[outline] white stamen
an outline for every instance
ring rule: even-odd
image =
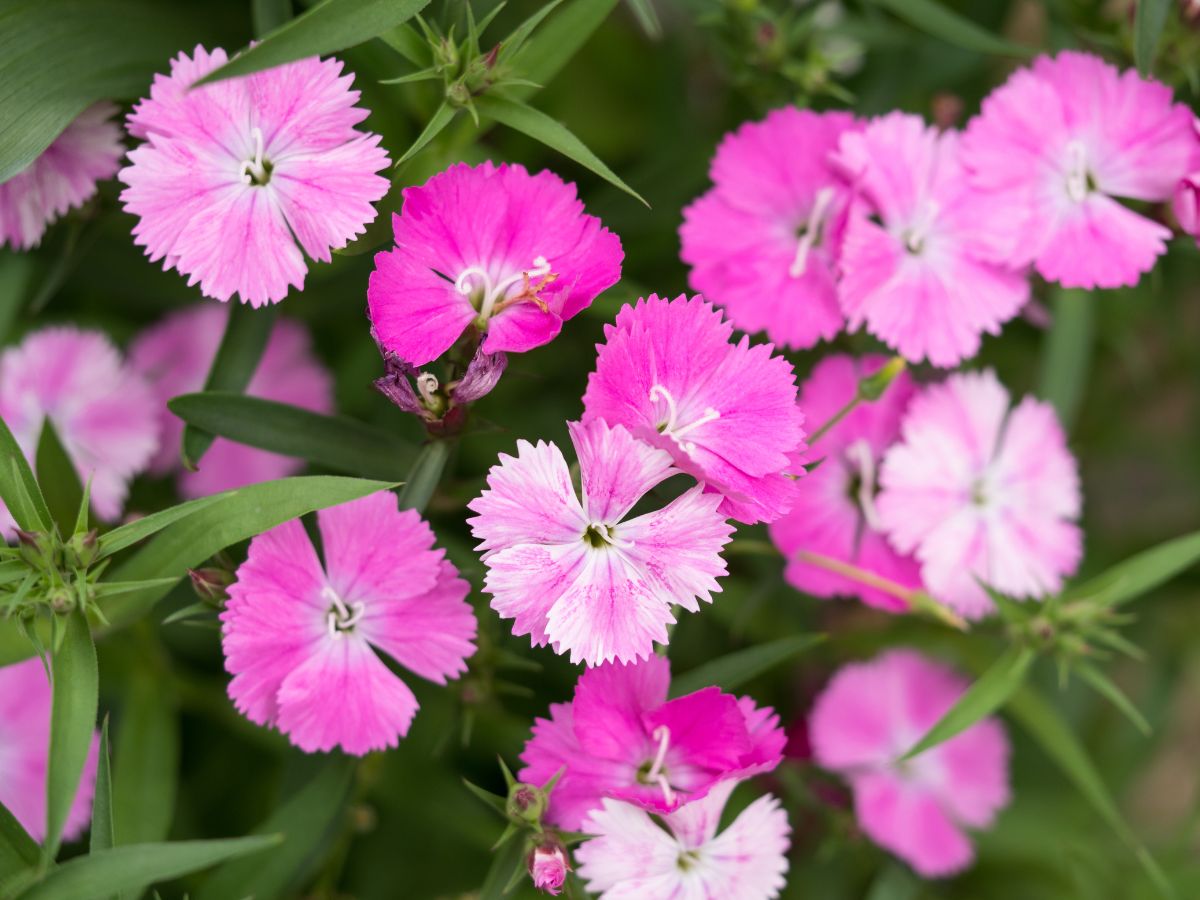
[[[268,179],[268,174],[265,168],[263,157],[264,149],[264,141],[262,131],[257,127],[253,127],[251,133],[255,146],[254,158],[243,163],[242,172],[242,181],[246,184],[265,183]]]
[[[686,434],[710,422],[720,418],[720,412],[712,407],[707,407],[702,415],[694,421],[686,425],[679,425],[679,411],[676,403],[669,390],[660,384],[655,383],[650,389],[649,398],[653,403],[661,399],[667,405],[667,414],[666,421],[660,425],[662,433],[675,439],[684,452],[691,453],[696,449],[693,442],[679,440]]]
[[[436,401],[434,394],[438,389],[439,385],[437,377],[433,373],[423,372],[416,378],[416,386],[419,394],[427,406],[433,405]]]
[[[859,476],[859,484],[857,492],[857,499],[865,522],[871,530],[877,532],[881,531],[881,522],[874,502],[876,482],[875,461],[873,450],[865,439],[859,439],[845,449],[845,457],[853,464],[857,465]]]
[[[920,253],[923,249],[926,241],[940,211],[940,206],[932,200],[926,200],[922,205],[912,224],[903,236],[906,248],[910,253]]]
[[[657,782],[662,790],[665,802],[670,806],[674,806],[674,793],[665,774],[661,771],[669,745],[670,733],[668,726],[663,725],[656,728],[651,737],[659,742],[656,754],[646,777],[648,781]]]
[[[532,268],[503,279],[493,286],[488,272],[480,266],[471,266],[461,272],[455,280],[455,288],[461,294],[469,297],[474,289],[471,283],[472,277],[478,281],[476,287],[482,290],[483,296],[479,312],[480,318],[486,320],[491,316],[495,304],[502,299],[512,286],[523,281],[525,277],[534,278],[541,278],[551,273],[550,265],[544,256],[539,255],[534,259]]]
[[[1088,178],[1086,154],[1086,149],[1080,141],[1071,141],[1066,148],[1068,163],[1066,189],[1068,196],[1073,202],[1081,202],[1086,198],[1088,191]]]
[[[326,618],[328,634],[333,638],[340,638],[360,622],[365,613],[365,606],[362,602],[352,604],[348,606],[336,592],[328,585],[321,590],[321,597],[329,601],[333,608],[328,611]]]
[[[807,267],[807,258],[820,235],[822,225],[834,196],[833,188],[825,187],[818,192],[798,244],[795,257],[789,269],[789,275],[794,278],[799,278],[805,274]]]

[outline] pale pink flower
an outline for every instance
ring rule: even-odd
[[[328,751],[336,747],[356,756],[393,746],[407,734],[419,704],[409,687],[381,660],[380,652],[415,674],[440,684],[466,671],[466,660],[473,652],[476,621],[466,597],[470,588],[434,545],[434,534],[414,510],[398,511],[395,494],[385,491],[317,512],[325,565],[321,563],[300,519],[289,521],[251,540],[247,561],[239,567],[222,620],[226,669],[234,676],[228,690],[239,711],[258,724],[275,726],[305,752]]]
[[[558,334],[563,322],[581,312],[602,291],[619,281],[623,253],[619,239],[585,211],[574,187],[547,170],[532,176],[522,165],[485,163],[474,167],[459,163],[432,177],[422,186],[405,188],[402,213],[393,217],[396,247],[376,255],[368,290],[369,313],[380,345],[412,365],[420,367],[442,355],[472,325],[486,334],[481,345],[484,353],[523,352],[545,344]]]
[[[0,414],[32,464],[45,422],[49,420],[83,482],[91,481],[91,507],[100,518],[110,522],[120,517],[131,479],[146,469],[158,447],[159,433],[156,402],[146,382],[125,363],[117,349],[104,334],[68,327],[49,327],[28,335],[21,343],[0,353]],[[0,526],[6,533],[13,523],[5,508],[1,507]]]
[[[620,310],[615,325],[605,326],[606,343],[599,347],[596,370],[590,377],[584,399],[584,423],[599,420],[628,428],[635,436],[671,453],[677,467],[701,481],[709,492],[722,494],[721,513],[743,522],[771,521],[789,509],[797,491],[797,476],[804,474],[799,460],[804,449],[804,415],[797,406],[795,376],[791,365],[768,344],[752,346],[744,335],[736,345],[731,342],[733,327],[716,308],[699,297],[681,296],[671,301],[652,295]]]
[[[369,113],[355,106],[360,92],[349,90],[354,76],[342,74],[341,61],[313,57],[242,77],[193,88],[194,82],[227,62],[226,52],[196,47],[192,58],[183,53],[171,62],[171,75],[156,75],[149,96],[138,104],[127,120],[130,132],[146,142],[128,154],[130,163],[118,176],[128,186],[120,195],[127,211],[139,218],[132,233],[151,259],[182,273],[206,295],[226,302],[235,294],[255,307],[281,300],[291,287],[302,288],[307,267],[303,256],[329,263],[332,249],[342,249],[376,217],[372,203],[385,195],[391,183],[377,173],[389,165],[378,136],[355,128]]]
[[[1070,287],[1089,288],[1134,285],[1164,251],[1170,230],[1118,203],[1116,197],[1155,202],[1168,201],[1180,180],[1200,164],[1200,144],[1193,129],[1193,115],[1185,105],[1174,103],[1170,89],[1131,70],[1122,73],[1096,56],[1066,50],[1053,57],[1039,57],[1030,67],[1018,70],[983,102],[981,114],[968,124],[963,141],[963,157],[973,187],[986,193],[987,206],[981,215],[998,234],[991,255],[1018,267],[1032,263],[1046,279]]]
[[[855,813],[860,826],[871,840],[902,858],[924,877],[944,877],[968,867],[974,854],[966,829],[986,829],[1009,800],[1007,739],[1000,723],[992,717],[982,720],[956,736],[904,762],[899,761],[959,699],[968,683],[951,671],[909,650],[892,650],[868,662],[848,665],[839,670],[818,698],[810,718],[810,735],[816,763],[844,775],[853,788]]]
[[[902,423],[902,440],[888,451],[882,466],[877,507],[882,524],[896,550],[915,555],[920,563],[922,580],[934,597],[969,618],[979,618],[993,609],[993,603],[979,582],[1014,598],[1041,598],[1060,589],[1064,577],[1074,573],[1082,554],[1082,532],[1077,524],[1081,503],[1078,470],[1052,406],[1028,396],[1011,411],[1009,394],[990,370],[955,374],[941,384],[928,387],[913,400]]]
[[[167,401],[176,396],[202,390],[212,362],[223,335],[229,309],[205,303],[177,311],[142,333],[130,347],[130,365],[147,380],[157,399],[162,438],[160,448],[151,465],[151,472],[161,476],[181,469],[180,450],[183,423],[167,409]],[[332,378],[313,355],[308,331],[297,321],[281,318],[274,325],[264,353],[245,391],[247,395],[281,402],[320,413],[333,412]],[[303,467],[303,461],[254,448],[217,437],[195,472],[179,471],[178,484],[181,495],[193,498],[295,474]]]
[[[683,261],[692,266],[689,281],[691,287],[724,308],[738,329],[749,332],[765,331],[772,341],[786,347],[804,349],[837,335],[844,323],[836,292],[836,232],[848,200],[848,191],[828,161],[841,136],[856,127],[853,116],[839,112],[819,113],[787,107],[771,111],[763,121],[746,123],[723,139],[713,160],[710,172],[714,187],[683,211],[684,221],[680,229]]]
[[[900,421],[915,391],[908,373],[900,373],[877,401],[862,403],[823,435],[811,452],[817,465],[805,476],[790,513],[770,525],[770,536],[787,561],[786,579],[798,589],[819,597],[856,596],[869,605],[892,611],[905,611],[908,605],[896,597],[797,558],[799,552],[813,553],[855,566],[911,589],[921,586],[917,565],[912,558],[897,553],[887,541],[876,505],[879,469],[884,454],[900,435]],[[860,379],[879,370],[888,358],[874,355],[856,359],[845,354],[823,357],[801,388],[800,405],[812,422],[825,423],[856,396]]]
[[[468,520],[487,568],[485,590],[492,595],[491,607],[504,618],[514,619],[513,634],[530,634],[534,645],[551,644],[557,653],[569,652],[571,661],[595,665],[612,660],[631,661],[652,654],[654,642],[666,644],[675,604],[690,612],[699,612],[698,599],[707,602],[721,589],[715,579],[728,571],[719,553],[734,530],[717,510],[721,498],[696,485],[663,507],[633,518],[626,516],[649,490],[678,472],[667,453],[635,439],[626,429],[596,421],[587,424],[567,423],[580,468],[583,499],[579,500],[563,453],[552,443],[518,441],[518,456],[503,455],[488,474],[488,488],[467,506],[478,515]]]
[[[851,329],[862,326],[913,363],[927,360],[937,366],[951,366],[977,353],[983,333],[998,334],[1003,323],[1014,316],[1029,298],[1028,280],[1023,274],[980,258],[990,222],[980,215],[980,198],[967,183],[956,132],[940,132],[912,114],[893,113],[871,121],[863,130],[843,135],[834,161],[854,185],[858,198],[848,217],[842,241],[840,299]]]
[[[537,889],[553,896],[558,896],[565,883],[567,875],[571,868],[564,847],[558,843],[548,844],[534,847],[527,861],[532,882]]]
[[[47,824],[47,784],[52,696],[51,686],[42,662],[37,658],[0,668],[0,802],[36,842],[44,840]],[[71,841],[80,835],[90,822],[98,756],[98,736],[93,741],[76,794],[66,820],[63,837]]]
[[[597,836],[581,844],[575,855],[588,890],[603,900],[765,900],[778,897],[785,885],[790,829],[787,817],[778,800],[769,794],[756,799],[718,835],[721,814],[736,783],[728,780],[703,798],[661,817],[662,826],[647,811],[620,800],[606,799],[583,825],[583,830]]]
[[[0,247],[7,245],[18,250],[26,250],[39,244],[48,226],[70,209],[80,206],[97,192],[97,183],[114,175],[120,167],[120,160],[125,151],[120,126],[111,120],[118,110],[111,103],[100,103],[88,108],[66,127],[30,165],[0,185]]]
[[[599,808],[604,797],[614,797],[664,814],[705,796],[721,782],[772,770],[781,759],[785,738],[773,709],[756,707],[751,697],[737,698],[712,686],[669,701],[670,664],[665,658],[652,654],[647,660],[632,664],[613,663],[583,671],[571,703],[551,704],[549,719],[537,719],[521,757],[526,765],[518,775],[523,782],[542,784],[562,772],[551,793],[547,820],[567,829],[578,829],[589,812]]]

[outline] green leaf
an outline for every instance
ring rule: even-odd
[[[499,813],[502,817],[507,818],[507,802],[506,798],[499,796],[476,785],[464,778],[463,783],[468,790],[490,808]]]
[[[1149,75],[1152,71],[1155,55],[1169,13],[1175,0],[1137,0],[1135,9],[1134,32],[1134,58],[1139,72],[1143,75]]]
[[[810,649],[824,640],[825,635],[796,635],[734,652],[699,666],[672,680],[671,697],[678,697],[714,684],[725,691],[733,691],[752,679]]]
[[[114,832],[112,782],[109,747],[109,722],[106,715],[102,726],[99,755],[93,800],[92,819],[90,829],[90,853],[111,849],[115,845]]]
[[[292,17],[293,13],[291,0],[252,0],[252,18],[254,34],[259,37],[263,37],[287,23]]]
[[[380,34],[379,39],[398,53],[409,62],[419,67],[424,67],[430,64],[431,60],[429,46],[417,31],[410,25],[402,24]]]
[[[415,461],[399,494],[399,506],[406,509],[410,508],[419,512],[423,511],[436,490],[449,457],[451,447],[450,442],[443,440],[431,440],[423,448]]]
[[[257,44],[241,53],[225,65],[196,83],[202,84],[259,71],[308,57],[326,55],[350,48],[379,36],[410,19],[428,4],[429,0],[323,0],[310,9],[270,33]]]
[[[218,494],[185,502],[130,522],[100,536],[98,543],[98,552],[97,559],[102,559],[129,547],[157,533],[175,522],[194,514],[220,500],[223,495]]]
[[[934,0],[873,0],[877,5],[887,10],[916,29],[966,50],[983,54],[1020,57],[1031,56],[1034,52],[1033,48],[1013,43],[995,35]]]
[[[501,41],[501,54],[515,57],[540,23],[564,1],[562,0],[552,0],[529,16]]]
[[[1074,670],[1099,693],[1106,698],[1115,706],[1145,735],[1149,735],[1152,729],[1146,719],[1122,690],[1097,668],[1082,659],[1074,663]]]
[[[1028,670],[1037,654],[1029,647],[1012,647],[999,657],[979,679],[973,683],[954,705],[900,760],[910,759],[959,734],[992,713],[1007,701],[1023,682]]]
[[[447,102],[443,101],[420,134],[413,143],[397,161],[394,167],[398,168],[422,150],[455,118],[458,111]]]
[[[1038,394],[1053,405],[1065,429],[1070,430],[1077,416],[1087,383],[1093,344],[1095,299],[1088,292],[1075,290],[1058,290],[1053,298],[1053,322],[1045,337],[1041,358],[1041,368]]]
[[[343,416],[328,416],[285,404],[237,393],[207,392],[178,396],[169,401],[168,408],[186,422],[203,431],[275,453],[295,457],[362,477],[396,481],[401,479],[418,454],[415,447],[391,433]]]
[[[493,854],[493,860],[478,895],[478,900],[500,900],[507,895],[507,888],[514,878],[519,877],[524,864],[524,857],[526,849],[526,840],[510,840]]]
[[[921,894],[922,883],[904,866],[894,862],[886,865],[873,881],[864,900],[916,900]]]
[[[35,867],[39,860],[40,852],[37,844],[28,834],[14,816],[4,805],[0,803],[0,872],[4,875]]]
[[[548,84],[576,54],[616,7],[618,0],[572,0],[531,38],[519,54],[514,55],[515,66],[521,75],[538,84]],[[525,98],[534,94],[536,87],[512,89],[513,96]]]
[[[60,534],[68,536],[74,533],[74,528],[82,502],[84,493],[77,471],[56,433],[50,419],[46,418],[43,423],[36,456],[36,473],[53,521],[58,525]]]
[[[9,251],[0,251],[0,342],[4,342],[30,296],[36,270],[33,257],[26,253],[17,253]]]
[[[1090,599],[1101,605],[1113,607],[1135,599],[1149,592],[1200,561],[1200,530],[1168,541],[1120,562],[1103,573],[1083,583],[1071,587],[1063,594],[1063,602]]]
[[[648,38],[655,39],[661,37],[662,31],[661,22],[651,0],[626,0],[629,6],[642,29]]]
[[[0,418],[0,496],[19,526],[29,531],[47,531],[52,522],[51,514],[29,464],[5,422]]]
[[[116,751],[113,803],[115,833],[119,845],[141,844],[164,840],[168,834],[174,814],[180,747],[179,727],[174,692],[165,673],[152,669],[138,669],[126,682],[115,743]]]

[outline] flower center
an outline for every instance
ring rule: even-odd
[[[331,638],[341,638],[345,633],[353,631],[362,618],[365,612],[365,605],[360,602],[347,605],[344,600],[329,586],[322,588],[321,597],[331,603],[326,615],[327,632]]]
[[[684,872],[688,871],[700,862],[700,854],[698,850],[687,850],[680,853],[677,859],[677,865],[680,870]]]
[[[681,424],[678,406],[670,391],[660,384],[655,383],[650,389],[649,398],[651,402],[656,403],[661,400],[666,405],[666,412],[659,414],[659,423],[656,427],[659,432],[676,440],[682,450],[686,453],[693,453],[696,445],[692,442],[680,440],[683,436],[708,423],[720,418],[720,412],[712,407],[707,407],[701,416],[687,424]]]
[[[524,301],[533,302],[546,312],[546,304],[539,298],[538,293],[557,278],[545,257],[540,255],[534,259],[532,268],[500,280],[494,284],[488,272],[480,266],[471,266],[461,272],[455,281],[455,288],[461,294],[469,298],[479,312],[477,322],[483,328],[491,316],[516,303]],[[512,297],[506,296],[511,288],[520,282],[524,282],[522,289]],[[532,279],[540,279],[535,285]]]
[[[652,734],[652,739],[659,743],[654,758],[643,765],[638,769],[637,778],[639,783],[647,785],[657,784],[662,791],[665,803],[669,806],[673,806],[675,801],[675,795],[666,776],[665,759],[669,747],[670,733],[669,728],[664,725],[659,725]]]
[[[273,166],[269,160],[264,159],[264,141],[262,133],[258,127],[254,127],[251,132],[255,147],[253,157],[242,164],[241,175],[242,180],[246,185],[261,186],[267,184],[270,179]]]
[[[834,188],[826,187],[818,191],[806,222],[798,235],[799,241],[795,256],[789,269],[789,275],[794,278],[799,278],[806,273],[808,256],[819,239],[834,196]]]
[[[865,439],[860,439],[847,447],[844,452],[845,459],[851,464],[853,473],[848,488],[848,493],[851,500],[855,502],[861,511],[864,521],[872,531],[881,531],[881,524],[875,504],[876,484],[875,457],[869,444]]]
[[[922,253],[940,211],[939,205],[931,200],[925,200],[921,205],[914,220],[902,235],[906,250],[911,254],[918,255]]]
[[[1073,202],[1082,202],[1097,186],[1093,175],[1088,168],[1086,149],[1080,140],[1069,142],[1066,149],[1067,157],[1066,193]]]
[[[585,531],[583,537],[584,541],[594,548],[604,548],[610,546],[615,542],[612,530],[607,524],[601,523],[590,523]]]

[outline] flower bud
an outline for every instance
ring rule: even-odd
[[[1200,237],[1200,171],[1187,176],[1180,181],[1176,188],[1173,200],[1172,207],[1176,220],[1183,231],[1194,236]]]
[[[207,567],[198,569],[189,569],[188,574],[195,592],[202,600],[221,603],[228,599],[227,587],[234,582],[235,578],[233,573],[225,569],[213,567]]]
[[[547,804],[547,796],[545,791],[538,786],[522,783],[515,783],[510,789],[507,802],[507,813],[513,820],[534,824],[539,823],[546,810]]]
[[[891,359],[877,371],[861,379],[858,385],[859,398],[865,401],[872,402],[880,398],[891,382],[905,370],[906,362],[903,357],[897,356]]]
[[[81,569],[87,569],[95,559],[98,552],[98,533],[94,529],[84,533],[73,535],[66,545],[66,558],[69,564]]]
[[[559,895],[566,879],[567,874],[571,869],[564,846],[556,837],[542,837],[527,858],[527,866],[534,885],[538,889],[554,896]]]

